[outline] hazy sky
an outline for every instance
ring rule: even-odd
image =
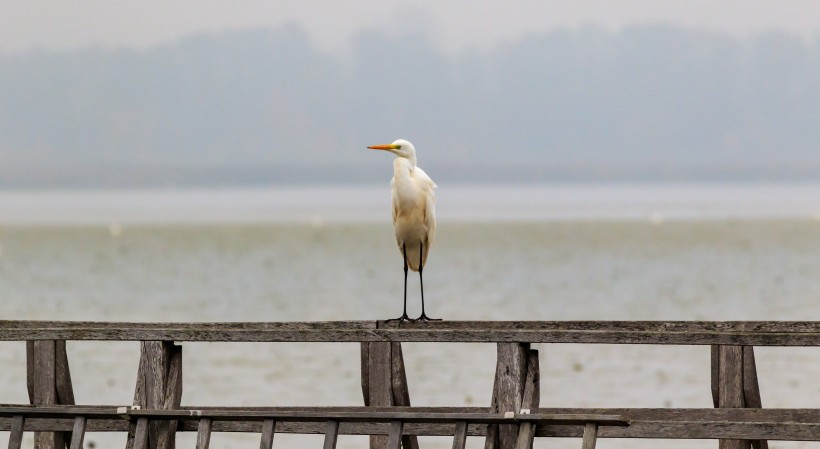
[[[485,48],[529,34],[551,29],[591,25],[614,31],[629,25],[661,22],[685,27],[718,31],[740,38],[756,32],[776,30],[809,38],[820,34],[820,2],[813,0],[572,0],[521,0],[488,2],[425,0],[411,2],[404,0],[354,0],[348,1],[326,0],[247,0],[238,2],[217,0],[151,0],[129,1],[95,0],[0,0],[0,51],[22,51],[36,46],[64,49],[90,45],[146,47],[195,33],[214,32],[264,26],[277,26],[290,21],[297,22],[306,27],[316,45],[325,50],[345,50],[351,37],[363,29],[391,30],[399,34],[421,30],[430,34],[438,46],[450,52],[470,47]]]

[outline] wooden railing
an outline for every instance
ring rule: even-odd
[[[486,437],[485,448],[528,448],[534,437],[581,437],[586,427],[585,448],[594,447],[595,437],[720,439],[720,448],[767,448],[767,440],[820,440],[820,409],[762,409],[753,346],[820,346],[820,322],[654,322],[608,321],[534,322],[449,322],[405,323],[360,321],[348,322],[268,323],[140,323],[0,321],[0,340],[27,341],[29,398],[36,407],[0,406],[0,430],[12,431],[13,441],[23,430],[34,431],[37,446],[44,449],[68,446],[77,438],[68,434],[83,422],[81,431],[129,431],[129,448],[173,448],[175,431],[226,431],[259,432],[264,436],[267,421],[271,440],[274,432],[318,433],[330,434],[371,434],[371,447],[397,447],[399,439],[404,448],[418,448],[417,435],[454,435],[456,448],[462,434]],[[366,408],[285,408],[225,409],[182,407],[182,341],[276,342],[359,342],[362,350],[362,390]],[[529,348],[531,343],[649,344],[660,345],[710,345],[712,357],[712,393],[715,409],[560,409],[540,407],[539,353]],[[498,355],[492,403],[486,408],[425,408],[411,407],[400,342],[484,342],[497,344]],[[133,404],[142,410],[127,409],[122,413],[114,413],[111,408],[75,407],[65,340],[141,341],[142,351]]]
[[[324,449],[334,449],[341,427],[344,433],[357,433],[378,434],[386,431],[388,449],[399,449],[403,435],[424,435],[424,429],[435,429],[437,434],[453,435],[453,448],[464,449],[470,426],[486,429],[486,425],[521,425],[577,427],[584,431],[585,449],[593,446],[599,426],[627,426],[628,422],[618,416],[589,414],[520,414],[502,415],[479,411],[415,410],[411,411],[379,410],[363,407],[312,409],[275,409],[221,408],[173,410],[144,410],[127,407],[48,407],[0,406],[0,417],[11,417],[10,449],[19,449],[26,423],[33,421],[28,427],[42,431],[61,431],[67,427],[61,420],[72,420],[69,449],[80,449],[87,427],[93,422],[110,430],[123,427],[117,424],[126,424],[133,429],[130,438],[135,449],[147,448],[149,422],[183,423],[179,430],[185,430],[195,424],[197,433],[197,449],[207,449],[213,428],[224,431],[227,427],[219,427],[220,423],[229,424],[231,430],[252,429],[261,435],[260,448],[270,449],[276,432],[301,433],[318,433],[315,427],[304,424],[324,425]],[[515,447],[528,448],[529,442],[523,439]],[[405,428],[407,424],[419,424],[415,431]],[[474,427],[472,434],[481,432]],[[379,429],[387,424],[390,429]]]

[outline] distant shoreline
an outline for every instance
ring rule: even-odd
[[[552,221],[575,220],[646,220],[657,223],[669,220],[748,219],[784,218],[820,220],[820,183],[785,184],[781,183],[753,184],[636,184],[476,185],[441,185],[437,192],[437,216],[440,221]],[[0,191],[0,224],[82,224],[143,223],[147,224],[196,223],[299,223],[318,224],[338,222],[374,222],[390,220],[389,185],[373,186],[340,186],[154,190]]]

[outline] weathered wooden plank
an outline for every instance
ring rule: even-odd
[[[453,442],[452,449],[465,449],[466,445],[466,441],[468,428],[468,423],[465,421],[456,422],[453,433]]]
[[[34,374],[35,370],[34,363],[35,358],[34,351],[34,341],[26,341],[27,379],[27,386],[29,401],[30,404],[34,404]]]
[[[409,387],[407,381],[402,349],[400,343],[394,341],[391,345],[391,377],[393,400],[394,406],[411,406]],[[404,435],[402,438],[402,447],[405,449],[419,449],[418,437],[411,435]]]
[[[621,330],[663,332],[675,331],[682,332],[719,331],[809,333],[820,333],[820,321],[655,321],[572,320],[568,321],[451,321],[405,322],[401,323],[401,329],[475,329],[498,330],[573,330],[598,331]],[[80,329],[95,328],[128,330],[129,329],[167,329],[216,330],[229,329],[253,331],[262,330],[339,330],[388,328],[399,328],[395,324],[382,321],[329,321],[307,322],[110,322],[78,321],[5,320],[0,320],[0,329]]]
[[[584,428],[583,438],[582,443],[582,449],[595,449],[597,441],[598,427],[597,423],[587,423]]]
[[[25,420],[24,416],[16,416],[10,419],[10,434],[9,438],[8,449],[20,449],[23,435]]]
[[[32,378],[33,378],[34,405],[54,405],[58,403],[56,383],[56,342],[51,340],[35,341],[33,345],[33,354],[34,358]],[[64,434],[55,432],[35,432],[34,439],[36,449],[63,449],[65,445]]]
[[[754,354],[754,348],[751,346],[743,346],[743,386],[745,406],[749,408],[762,408],[762,402],[760,394],[756,365]],[[768,449],[768,442],[765,440],[753,440],[751,443],[753,449]]]
[[[57,340],[55,343],[55,378],[58,402],[59,404],[68,405],[74,405],[75,401],[68,360],[66,349],[66,340]]]
[[[168,366],[169,362],[168,354],[162,341],[142,341],[143,355],[146,359],[145,381],[144,385],[145,391],[146,402],[144,406],[148,409],[163,409],[165,398]],[[167,427],[167,422],[162,422],[155,420],[151,420],[148,425],[148,449],[159,449],[160,433],[165,440],[165,430]]]
[[[365,407],[370,405],[369,367],[370,365],[369,361],[370,347],[370,342],[360,342],[361,366],[361,385]]]
[[[0,320],[0,329],[7,328],[27,328],[31,329],[44,328],[82,329],[87,328],[130,329],[163,329],[170,328],[209,329],[225,329],[223,328],[250,330],[287,330],[312,329],[316,330],[327,329],[376,329],[376,321],[321,321],[299,322],[122,322],[100,321],[55,321],[33,320]]]
[[[718,409],[719,405],[720,368],[720,345],[711,345],[710,349],[711,351],[710,357],[711,363],[710,362],[711,374],[711,390],[713,402],[713,406]]]
[[[390,432],[388,436],[388,440],[387,449],[400,449],[401,445],[404,424],[401,420],[391,422]]]
[[[147,376],[148,364],[148,356],[146,352],[146,346],[142,341],[140,344],[140,356],[135,385],[135,389],[133,401],[133,406],[147,407],[147,400],[145,384]],[[126,440],[126,449],[134,449],[134,441],[136,434],[136,423],[130,423],[128,434]]]
[[[82,449],[82,445],[86,428],[86,418],[82,416],[77,416],[74,421],[74,425],[72,429],[70,444],[70,449]]]
[[[692,332],[686,331],[605,330],[529,329],[451,329],[429,328],[367,329],[270,329],[248,330],[227,327],[221,329],[161,328],[0,328],[0,340],[143,340],[189,341],[326,342],[375,342],[379,341],[414,342],[461,342],[512,343],[519,342],[542,343],[626,344],[719,345],[784,346],[820,346],[820,332],[772,332],[725,330]]]
[[[148,444],[149,437],[148,432],[149,434],[149,420],[146,418],[138,418],[135,428],[135,435],[133,441],[133,445],[134,449],[146,449]]]
[[[393,405],[392,381],[391,377],[392,371],[391,365],[392,361],[392,348],[390,342],[371,342],[369,346],[369,364],[368,368],[369,394],[369,402],[370,406],[375,406],[384,407]],[[370,449],[383,449],[388,442],[386,435],[370,435]]]
[[[181,404],[181,399],[183,390],[182,375],[182,347],[171,342],[163,342],[163,351],[166,353],[168,361],[165,384],[165,391],[163,396],[162,409],[178,409]],[[175,434],[178,422],[169,422],[165,424],[158,442],[158,449],[175,449]]]
[[[540,402],[540,377],[539,356],[538,351],[530,349],[528,353],[527,366],[527,370],[524,385],[521,408],[528,410],[532,413],[536,413]],[[525,422],[519,425],[519,431],[516,444],[516,449],[532,449],[535,432],[535,424],[531,422]]]
[[[198,421],[197,438],[196,449],[208,449],[209,445],[212,427],[212,420],[208,418],[203,418]]]
[[[610,426],[600,427],[599,438],[702,439],[754,439],[812,441],[820,441],[820,410],[814,409],[567,409],[541,408],[542,414],[615,414],[631,421],[629,427]],[[374,433],[388,434],[390,423],[376,423],[342,422],[338,433],[346,435],[368,435]],[[451,436],[455,433],[453,424],[437,424],[407,423],[404,427],[404,434]],[[25,419],[25,431],[66,431],[72,429],[73,419],[44,420],[37,418]],[[582,437],[582,428],[578,425],[539,425],[536,430],[536,437]],[[323,434],[326,430],[326,422],[283,422],[277,425],[277,432]],[[213,422],[213,432],[260,432],[262,424],[257,420],[251,421]],[[129,423],[122,419],[103,420],[89,419],[86,431],[126,431]],[[469,424],[467,434],[473,436],[485,436],[487,426],[479,424]],[[197,431],[197,420],[182,422],[181,431]],[[0,418],[0,431],[10,431],[12,418]],[[445,408],[463,412],[488,410],[485,408]]]
[[[324,440],[323,449],[336,449],[337,442],[339,430],[339,421],[335,420],[329,420],[326,425],[325,436]]]
[[[170,417],[167,419],[198,420],[201,416],[216,419],[230,419],[234,417],[250,420],[260,420],[266,417],[314,420],[324,423],[325,419],[345,419],[354,420],[383,418],[387,421],[400,419],[406,422],[416,419],[439,420],[452,423],[459,420],[486,419],[504,420],[503,416],[493,413],[489,407],[265,407],[241,407],[185,406],[177,410],[130,410],[119,414],[117,405],[97,406],[54,406],[0,405],[0,417],[11,417],[23,414],[39,417],[64,417],[70,421],[66,430],[70,430],[74,417],[78,415],[88,416],[90,420],[111,417],[115,417],[127,423],[127,417]],[[537,413],[529,415],[518,414],[513,418],[520,421],[533,420],[570,421],[577,422],[586,420],[623,418],[627,420],[720,421],[820,423],[820,409],[809,408],[797,409],[764,409],[742,408],[734,409],[692,408],[542,408]],[[0,429],[8,431],[8,427]]]
[[[486,429],[486,433],[484,449],[498,449],[498,424],[489,424]],[[497,366],[494,374],[493,389],[491,398],[490,411],[492,413],[498,413],[499,411],[498,401],[499,377],[498,360],[497,362]]]
[[[276,420],[271,419],[263,421],[263,423],[260,444],[260,449],[271,449],[273,443],[275,432],[276,424]]]
[[[743,387],[743,351],[741,346],[720,346],[720,353],[719,386],[719,404],[720,408],[740,408],[744,407]],[[720,441],[719,445],[720,449],[746,449],[750,448],[750,442],[742,440],[727,440],[725,439]]]
[[[525,378],[527,373],[527,363],[529,351],[529,344],[523,343],[498,343],[497,351],[498,409],[499,413],[519,413],[521,409]],[[498,424],[498,449],[514,449],[517,441],[519,428],[519,424]]]

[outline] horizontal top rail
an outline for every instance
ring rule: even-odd
[[[483,342],[488,343],[511,342],[548,343],[636,344],[790,346],[820,346],[820,322],[808,321],[446,321],[419,323],[372,321],[302,322],[151,323],[35,321],[0,321],[0,341],[59,340],[235,342],[364,342],[383,341],[406,342]]]

